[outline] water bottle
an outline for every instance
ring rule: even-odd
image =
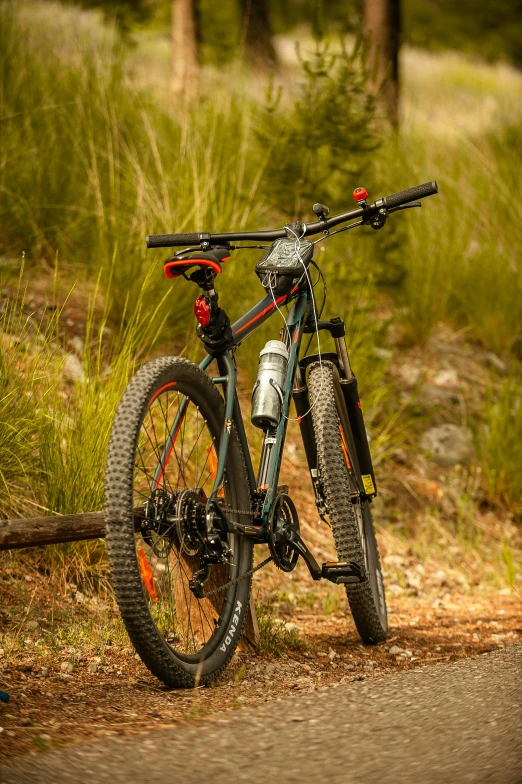
[[[267,430],[278,425],[281,416],[284,394],[284,390],[288,366],[289,354],[288,349],[282,341],[276,340],[269,340],[261,352],[258,367],[257,378],[253,389],[251,421],[254,426]]]

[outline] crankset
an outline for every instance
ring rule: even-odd
[[[320,566],[301,537],[297,512],[294,503],[287,494],[281,493],[275,497],[269,517],[268,542],[270,553],[276,566],[282,570],[288,572],[294,569],[301,554],[313,579],[317,580],[324,578],[336,584],[360,583],[365,581],[366,577],[363,570],[356,562],[329,562]]]

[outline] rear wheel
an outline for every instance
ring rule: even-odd
[[[251,576],[206,598],[197,598],[189,586],[193,574],[200,568],[205,546],[205,502],[213,487],[220,438],[224,425],[224,405],[220,394],[204,372],[192,363],[180,358],[167,357],[154,360],[143,366],[131,381],[118,408],[111,435],[106,472],[106,508],[107,541],[111,578],[122,617],[132,642],[145,664],[158,678],[171,687],[187,687],[212,682],[226,666],[239,642],[249,605]],[[234,428],[231,433],[224,484],[220,491],[221,503],[244,514],[229,512],[231,519],[247,522],[250,499],[243,457]],[[206,593],[248,572],[252,565],[253,545],[246,537],[229,536],[227,544],[232,552],[230,563],[211,565],[204,587]]]
[[[351,471],[354,448],[336,368],[329,362],[311,364],[308,381],[318,453],[319,467],[337,552],[340,561],[354,561],[364,567],[368,578],[364,583],[346,585],[346,592],[356,627],[363,641],[367,643],[378,643],[387,637],[387,613],[381,567],[369,503],[351,503],[356,490]]]

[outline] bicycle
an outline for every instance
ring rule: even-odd
[[[279,569],[290,573],[302,556],[313,580],[325,579],[344,586],[357,629],[364,643],[375,644],[387,638],[387,610],[381,569],[370,506],[378,491],[357,386],[346,347],[344,322],[338,317],[320,320],[309,270],[313,265],[314,244],[304,238],[320,234],[318,241],[365,224],[380,230],[391,212],[422,205],[416,200],[438,193],[437,183],[432,181],[369,203],[365,188],[355,189],[356,209],[328,218],[329,208],[319,203],[312,206],[317,220],[311,224],[294,223],[273,231],[148,235],[147,248],[183,247],[163,263],[166,277],[189,279],[202,289],[194,304],[198,335],[208,353],[199,365],[175,356],[149,360],[132,378],[120,402],[112,428],[107,460],[105,508],[110,575],[120,612],[133,645],[148,669],[168,686],[179,688],[212,683],[227,666],[241,637],[249,605],[253,573],[271,560]],[[295,405],[319,516],[331,525],[339,561],[319,564],[301,537],[298,514],[286,488],[277,488],[291,400]],[[236,390],[236,351],[245,339],[284,305],[291,305],[279,340],[270,340],[262,351],[253,393],[251,421],[264,432],[262,451],[256,478]],[[233,324],[219,304],[213,283],[233,251],[253,245],[235,246],[233,242],[257,242],[266,251],[255,267],[267,295]],[[317,335],[318,353],[299,358],[304,334]],[[267,543],[270,557],[253,568],[254,544]],[[334,338],[336,352],[321,353],[319,337],[325,330]],[[205,372],[214,361],[218,367],[214,376]]]

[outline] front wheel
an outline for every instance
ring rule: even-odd
[[[165,357],[146,363],[132,379],[121,400],[111,433],[106,472],[106,514],[107,542],[111,580],[124,624],[139,655],[150,671],[171,688],[191,687],[211,683],[227,665],[239,641],[249,607],[253,545],[246,537],[228,536],[229,562],[209,565],[203,591],[213,595],[199,598],[191,588],[191,579],[201,567],[206,544],[205,503],[213,488],[220,439],[224,428],[224,402],[217,389],[201,369],[183,358]],[[223,486],[219,490],[220,501],[232,519],[247,523],[251,503],[244,461],[237,435],[232,427]],[[228,588],[216,591],[231,582]]]
[[[381,567],[369,502],[353,504],[352,499],[355,495],[351,473],[354,460],[350,460],[353,444],[336,368],[329,362],[311,364],[308,381],[313,421],[317,444],[319,467],[339,561],[353,561],[365,567],[368,580],[359,584],[346,584],[346,592],[354,621],[363,642],[373,644],[383,641],[387,635],[387,613]]]

